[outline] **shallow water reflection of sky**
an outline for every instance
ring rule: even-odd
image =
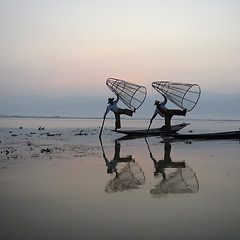
[[[190,144],[183,142],[163,142],[160,137],[120,141],[108,136],[103,135],[102,141],[94,140],[95,147],[92,154],[79,158],[50,160],[26,162],[1,170],[0,183],[0,224],[5,227],[0,232],[0,239],[157,239],[161,238],[166,239],[238,239],[240,235],[238,224],[240,216],[239,204],[240,196],[240,165],[239,152],[240,146],[238,141],[195,141]]]

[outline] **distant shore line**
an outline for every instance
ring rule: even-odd
[[[38,118],[45,119],[80,119],[78,120],[83,119],[102,119],[102,117],[72,117],[54,116],[30,116],[12,115],[0,115],[0,118],[15,118],[32,119],[40,119]],[[185,120],[198,121],[240,121],[240,119],[222,119],[218,118],[218,119],[196,118],[185,118]],[[149,118],[124,118],[124,117],[121,119],[126,120],[149,120]],[[113,119],[115,118],[109,117],[106,119]],[[182,117],[181,119],[175,118],[175,120],[182,120]]]

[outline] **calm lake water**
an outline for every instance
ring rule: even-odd
[[[35,129],[41,126],[49,129],[54,128],[100,128],[102,124],[102,119],[72,119],[50,118],[0,118],[0,128],[17,128],[19,127]],[[181,131],[181,133],[191,130],[195,132],[203,132],[226,131],[232,131],[240,129],[240,121],[232,120],[195,120],[185,119],[177,120],[173,119],[171,124],[176,124],[186,122],[191,123],[191,125]],[[136,128],[148,128],[149,124],[149,120],[122,119],[122,128]],[[152,127],[159,127],[163,125],[164,121],[160,118],[158,119],[156,118],[151,126]],[[114,119],[106,119],[104,126],[114,128]]]
[[[101,141],[98,137],[99,128],[102,123],[102,119],[42,119],[0,119],[0,134],[5,134],[5,128],[10,129],[14,132],[27,131],[43,126],[49,131],[62,132],[62,139],[66,136],[68,146],[84,145],[91,146],[91,151],[80,157],[56,158],[46,159],[41,161],[28,157],[14,164],[9,164],[0,170],[0,222],[1,228],[0,239],[154,239],[240,239],[240,233],[239,225],[240,213],[239,205],[240,199],[240,144],[239,140],[197,141],[176,141],[168,142],[159,137],[142,138],[131,140],[118,140],[122,135],[110,131],[114,123],[110,118],[106,122]],[[180,132],[208,132],[234,130],[238,130],[240,126],[240,121],[189,121],[192,124]],[[146,120],[123,120],[122,124],[126,128],[146,128],[150,122]],[[78,137],[74,136],[68,137],[73,129],[89,129],[95,134]],[[22,139],[17,137],[10,141],[13,145]],[[160,125],[164,122],[156,120],[153,127]],[[177,120],[172,123],[180,123],[183,121]],[[36,133],[33,140],[37,138]]]

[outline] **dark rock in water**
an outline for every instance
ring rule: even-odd
[[[84,132],[78,132],[80,133],[75,133],[75,136],[80,136],[84,135],[85,136],[89,134]]]
[[[61,133],[55,133],[57,134],[47,132],[46,134],[48,137],[51,136],[61,136]]]
[[[41,149],[41,153],[46,152],[51,152],[52,150],[48,148],[44,149]]]

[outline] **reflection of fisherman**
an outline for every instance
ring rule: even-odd
[[[105,113],[104,114],[104,120],[107,114],[110,110],[115,113],[115,130],[121,128],[120,115],[123,114],[127,115],[132,117],[132,116],[135,111],[135,108],[133,111],[128,109],[122,109],[117,106],[117,104],[119,100],[119,96],[117,94],[117,98],[115,101],[114,98],[108,98],[108,105]]]
[[[120,148],[121,146],[119,142],[117,141],[115,141],[115,150],[114,157],[110,162],[107,158],[104,151],[103,152],[103,157],[106,163],[107,169],[107,173],[111,173],[115,172],[116,174],[116,178],[118,175],[117,168],[117,164],[120,162],[129,162],[133,161],[134,163],[134,158],[133,160],[132,155],[129,155],[125,157],[120,157]]]
[[[157,100],[155,101],[154,105],[156,105],[156,109],[150,121],[150,125],[151,124],[153,120],[157,115],[158,114],[163,117],[165,118],[165,126],[166,130],[165,130],[168,135],[171,131],[171,120],[174,115],[178,115],[185,116],[186,114],[186,109],[182,110],[180,110],[170,109],[166,108],[167,99],[165,95],[163,94],[161,95],[164,97],[164,101],[162,102],[161,102]]]
[[[165,142],[164,149],[164,159],[162,160],[157,161],[153,156],[151,152],[150,148],[147,142],[146,140],[147,145],[149,150],[150,156],[153,161],[155,169],[154,176],[158,176],[160,172],[162,175],[164,181],[166,178],[165,168],[185,168],[185,162],[172,162],[170,155],[171,149],[171,145],[169,142]]]
[[[152,156],[151,152],[150,155],[154,163],[155,170],[154,175],[154,176],[158,176],[160,172],[162,175],[164,181],[166,178],[165,170],[164,165],[166,165],[166,163],[171,163],[170,150],[171,152],[171,144],[169,143],[165,143],[164,150],[164,159],[162,160],[156,161],[156,159]]]
[[[171,145],[169,142],[165,142],[164,151],[164,159],[157,161],[153,158],[148,144],[146,140],[150,154],[150,158],[151,157],[154,163],[155,169],[154,176],[158,176],[160,172],[164,178],[157,184],[156,184],[154,188],[150,190],[150,194],[156,197],[166,196],[168,194],[196,193],[199,189],[199,184],[195,174],[189,166],[185,164],[185,161],[177,162],[172,162],[170,155],[171,149]],[[174,171],[169,171],[167,177],[164,170],[167,168],[174,168]]]
[[[104,152],[103,144],[102,143],[101,139],[100,137],[100,141],[102,149],[103,157],[106,163],[108,173],[114,173],[115,171],[116,175],[113,179],[108,182],[105,188],[105,192],[110,193],[127,190],[134,189],[138,189],[140,185],[142,185],[145,181],[145,176],[141,168],[137,162],[132,158],[132,154],[125,157],[120,157],[120,144],[118,140],[115,140],[115,152],[114,157],[110,162],[107,158]],[[117,168],[118,163],[120,163],[119,170],[119,172]]]

